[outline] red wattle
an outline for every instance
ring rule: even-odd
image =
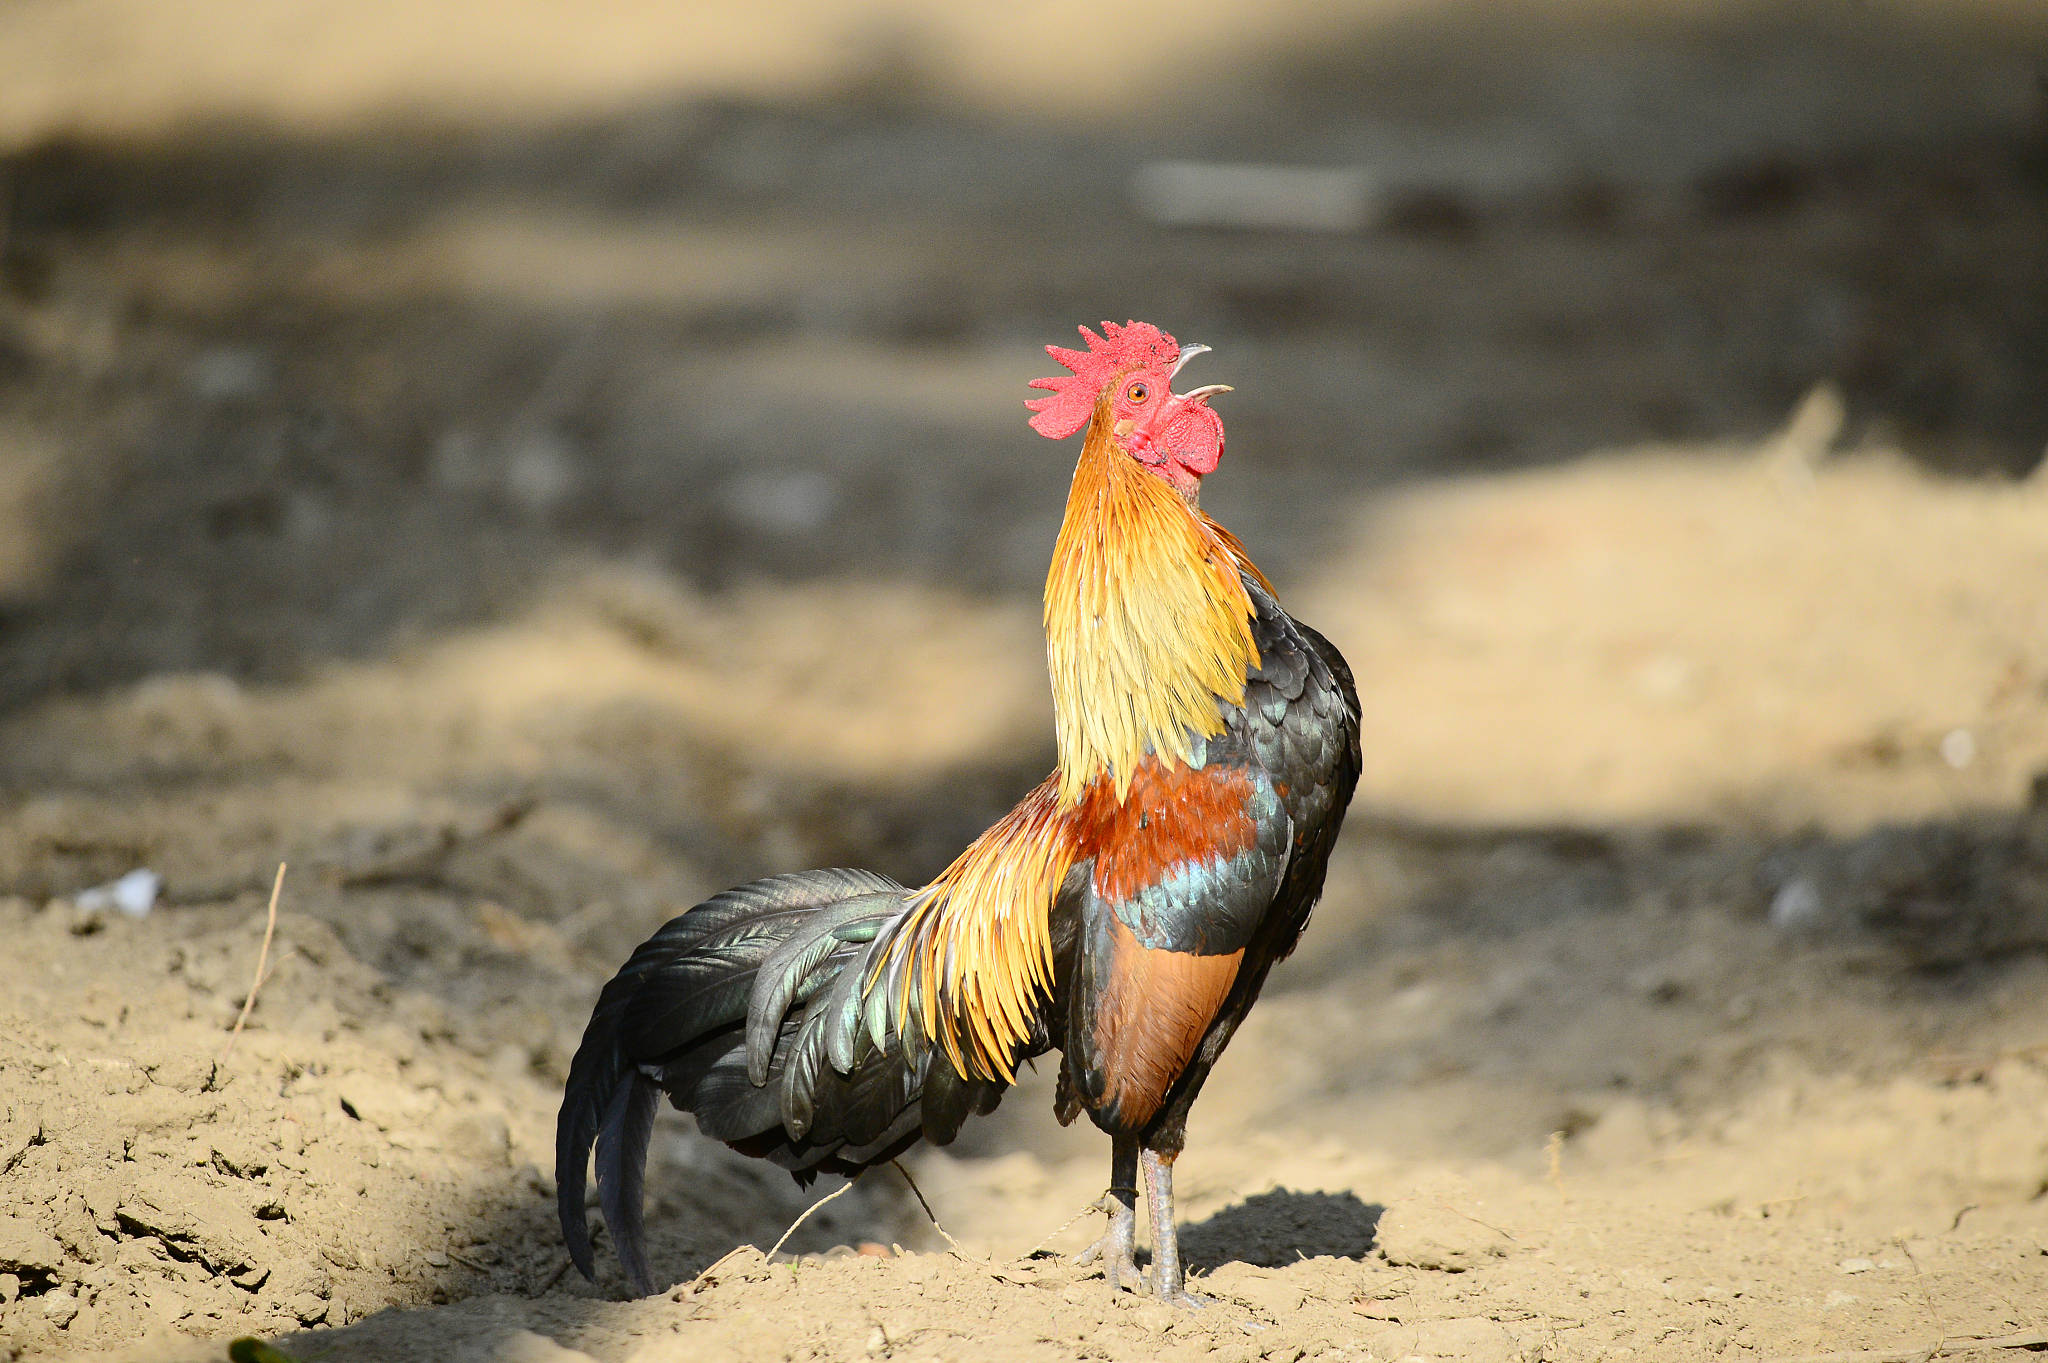
[[[1224,444],[1224,432],[1220,416],[1201,402],[1184,403],[1181,410],[1173,415],[1157,438],[1157,442],[1171,461],[1197,477],[1212,473],[1219,464]]]

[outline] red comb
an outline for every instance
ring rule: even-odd
[[[1053,439],[1063,439],[1081,430],[1091,417],[1097,397],[1112,377],[1136,368],[1171,367],[1178,360],[1180,348],[1173,338],[1153,325],[1132,321],[1121,326],[1104,320],[1100,337],[1084,326],[1078,328],[1088,347],[1085,352],[1052,346],[1046,348],[1051,357],[1072,373],[1031,381],[1029,388],[1050,390],[1051,396],[1026,401],[1035,414],[1028,423],[1039,433]]]

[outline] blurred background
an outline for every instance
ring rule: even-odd
[[[2048,1182],[2048,1005],[2048,473],[2048,11],[2026,0],[1424,0],[1346,5],[750,4],[17,0],[0,11],[0,888],[53,993],[17,1017],[25,1050],[121,1047],[113,1000],[171,987],[200,1050],[238,1007],[274,864],[290,857],[286,973],[252,1018],[250,1053],[295,1075],[217,1120],[263,1122],[296,1092],[320,1126],[336,1074],[448,1074],[441,1112],[392,1118],[455,1170],[470,1214],[319,1267],[320,1193],[305,1183],[305,1284],[250,1305],[132,1264],[93,1284],[91,1236],[37,1280],[87,1313],[42,1342],[325,1321],[489,1290],[530,1297],[555,1264],[544,1177],[553,1099],[597,984],[659,921],[725,884],[806,865],[860,864],[920,882],[1038,778],[1053,758],[1037,601],[1074,451],[1030,434],[1020,400],[1077,323],[1140,318],[1207,345],[1231,440],[1204,502],[1354,663],[1366,701],[1367,771],[1322,915],[1198,1106],[1186,1176],[1195,1220],[1285,1181],[1377,1201],[1461,1177],[1534,1207],[1553,1131],[1590,1184],[1634,1203],[1826,1206],[1824,1230],[1774,1224],[1790,1294],[1817,1236],[1991,1206],[1934,1291],[1987,1301],[1982,1256]],[[1039,1239],[1101,1182],[1099,1139],[1052,1128],[1037,1087],[927,1171],[951,1230],[992,1245]],[[678,1121],[655,1178],[657,1250],[685,1270],[782,1226],[806,1200],[695,1141]],[[816,1242],[918,1234],[896,1194],[863,1189]],[[78,894],[138,868],[162,877],[146,917],[94,914]],[[1751,1339],[1833,1342],[1825,1318],[1784,1306]],[[422,1270],[405,1249],[443,1234],[480,1267]],[[1960,1103],[1996,1148],[1955,1142]],[[465,1165],[473,1122],[505,1136]],[[1638,1255],[1683,1265],[1675,1232]],[[1512,1292],[1545,1291],[1539,1255]]]

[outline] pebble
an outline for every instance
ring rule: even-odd
[[[42,1309],[50,1324],[60,1329],[67,1327],[78,1313],[80,1305],[76,1297],[67,1291],[58,1290],[45,1294],[42,1299]]]
[[[1819,885],[1810,877],[1798,876],[1786,882],[1774,895],[1768,913],[1768,919],[1772,927],[1783,932],[1803,931],[1818,924],[1825,912],[1825,903]]]

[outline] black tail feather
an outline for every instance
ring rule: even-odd
[[[595,1171],[602,1212],[627,1275],[640,1295],[650,1295],[654,1290],[645,1256],[642,1216],[645,1158],[660,1094],[659,1086],[635,1070],[608,1103],[605,1120],[596,1140]]]
[[[653,1117],[661,1094],[696,1116],[700,1131],[788,1168],[804,1183],[819,1172],[854,1173],[899,1154],[922,1135],[949,1142],[969,1112],[992,1110],[1004,1086],[961,1079],[918,1038],[899,1036],[864,987],[871,946],[884,924],[904,911],[905,888],[871,872],[837,870],[782,876],[726,891],[665,925],[638,949],[602,991],[570,1070],[557,1128],[558,1211],[571,1258],[587,1278],[595,1274],[585,1209],[587,1165],[594,1144],[599,1205],[627,1277],[642,1295],[655,1288],[644,1247],[642,1179]]]

